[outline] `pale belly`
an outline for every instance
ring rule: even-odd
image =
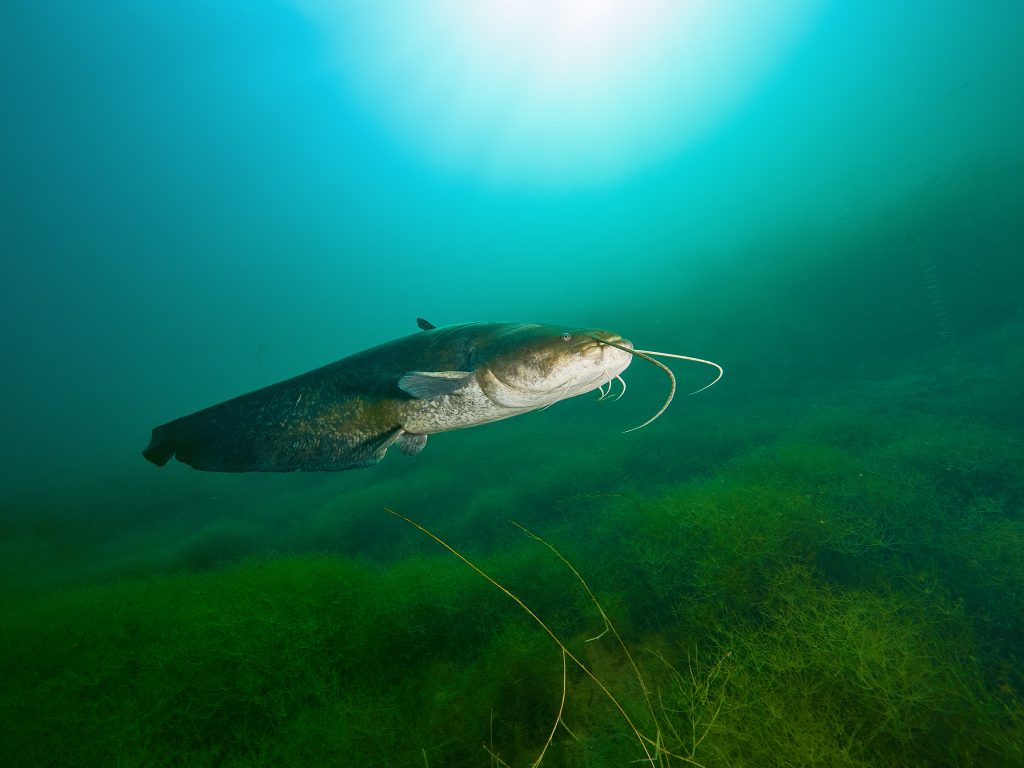
[[[417,434],[432,434],[475,426],[507,418],[529,412],[541,406],[518,408],[503,407],[495,403],[486,396],[479,386],[475,383],[455,393],[428,399],[409,401],[403,409],[402,426],[405,431]]]

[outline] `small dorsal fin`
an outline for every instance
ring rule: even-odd
[[[423,318],[417,318],[417,324],[419,328],[425,331],[433,329],[437,327],[431,323]]]

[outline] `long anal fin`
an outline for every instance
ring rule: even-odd
[[[388,427],[378,431],[345,431],[320,422],[266,421],[239,403],[228,403],[170,422],[153,429],[151,442],[142,453],[150,461],[162,467],[172,456],[198,470],[227,472],[339,471],[372,466],[384,458],[387,451],[405,432],[399,427]]]

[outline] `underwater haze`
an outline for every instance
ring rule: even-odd
[[[1024,760],[1024,6],[1020,2],[619,0],[91,2],[15,2],[0,7],[0,210],[3,439],[0,456],[0,764],[12,766],[622,766],[1020,766]],[[418,331],[417,317],[439,326],[490,320],[608,329],[643,349],[713,360],[726,371],[719,383],[707,366],[663,357],[679,381],[673,404],[651,424],[671,385],[662,371],[635,357],[609,398],[596,390],[512,420],[433,435],[418,456],[393,450],[376,466],[347,472],[215,473],[143,459],[152,427]]]

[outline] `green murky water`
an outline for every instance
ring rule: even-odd
[[[623,766],[635,761],[712,766],[1019,766],[1024,758],[1024,186],[1024,17],[1019,3],[825,3],[804,7],[782,43],[720,89],[733,95],[692,131],[685,94],[646,79],[648,101],[628,101],[608,83],[606,106],[636,109],[620,126],[573,127],[574,145],[514,99],[506,80],[483,109],[443,94],[488,95],[486,72],[465,92],[407,40],[402,14],[310,3],[135,4],[114,2],[21,4],[3,10],[0,80],[7,106],[0,126],[4,437],[0,451],[0,761],[9,766],[531,766]],[[538,414],[433,438],[419,457],[392,453],[376,468],[337,474],[202,474],[175,463],[158,470],[140,457],[152,426],[410,332],[418,315],[438,324],[504,319],[611,328],[641,347],[715,359],[727,372],[719,385],[692,397],[706,370],[673,362],[681,390],[669,412],[644,430],[621,434],[656,412],[667,391],[664,375],[636,360],[622,401],[579,396]],[[536,619],[470,567],[385,508],[423,524],[520,599]],[[455,29],[439,23],[416,38],[458,49]]]

